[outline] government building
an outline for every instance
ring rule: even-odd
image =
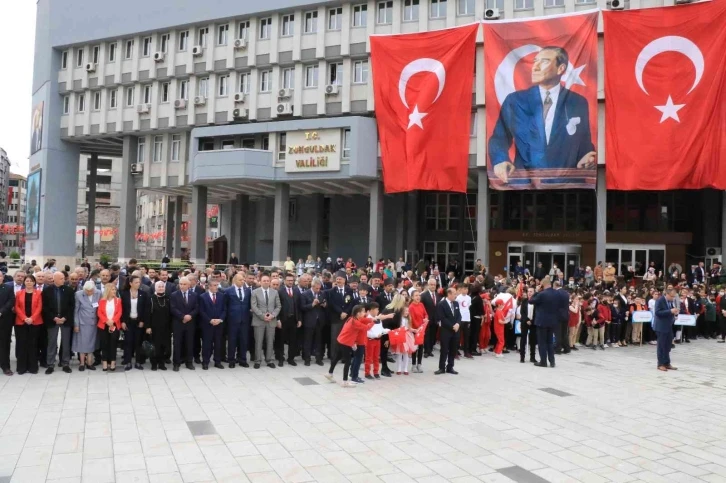
[[[89,156],[88,169],[96,167],[98,157],[122,158],[118,257],[122,261],[136,256],[136,199],[143,193],[168,195],[165,245],[173,258],[181,257],[182,222],[189,237],[190,259],[202,264],[208,257],[208,205],[219,205],[218,233],[241,261],[267,265],[308,256],[351,257],[360,264],[368,258],[435,259],[441,267],[454,257],[469,271],[478,257],[497,274],[518,259],[531,269],[540,261],[546,268],[556,263],[570,276],[576,267],[609,261],[621,271],[631,265],[667,267],[670,263],[689,264],[706,257],[719,259],[724,242],[723,195],[716,191],[619,192],[605,190],[605,125],[601,19],[600,23],[598,181],[596,190],[496,191],[489,188],[486,167],[484,72],[482,33],[478,38],[474,89],[471,95],[468,192],[464,194],[426,192],[386,195],[383,188],[370,63],[370,35],[437,30],[482,20],[536,17],[610,7],[610,2],[573,0],[360,0],[354,1],[258,0],[202,2],[162,0],[130,0],[112,4],[95,0],[38,1],[32,108],[41,107],[42,140],[30,159],[31,173],[40,170],[42,186],[38,234],[26,240],[27,257],[42,261],[51,257],[68,264],[76,254],[76,198],[69,195],[78,184],[80,156]],[[674,0],[624,0],[624,9],[674,5]]]

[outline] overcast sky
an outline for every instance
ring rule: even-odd
[[[0,75],[0,146],[6,150],[11,161],[11,171],[27,175],[30,146],[33,61],[35,33],[36,0],[0,0],[0,17],[3,21],[0,30],[0,64],[2,68]]]

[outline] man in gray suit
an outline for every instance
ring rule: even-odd
[[[281,309],[281,302],[277,290],[270,289],[270,275],[264,274],[260,279],[261,286],[253,291],[251,297],[252,325],[254,333],[255,343],[255,355],[254,368],[259,369],[261,364],[263,340],[266,337],[265,361],[270,368],[276,368],[273,362],[273,348],[275,329],[281,327],[281,323],[277,319]]]

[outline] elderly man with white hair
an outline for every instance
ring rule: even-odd
[[[198,313],[198,295],[190,289],[190,283],[188,277],[182,277],[179,281],[179,289],[171,295],[170,305],[172,318],[173,340],[173,370],[177,373],[182,362],[182,354],[187,369],[194,370],[195,368],[192,362],[194,332]]]
[[[75,293],[74,331],[75,335],[72,342],[72,351],[78,353],[80,358],[80,364],[79,371],[84,371],[86,368],[90,370],[95,370],[91,355],[96,350],[96,341],[98,317],[97,314],[98,307],[102,294],[93,281],[86,281],[83,286],[83,290]]]

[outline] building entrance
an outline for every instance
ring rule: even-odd
[[[563,274],[565,279],[574,276],[576,269],[580,266],[581,249],[580,245],[533,244],[518,243],[514,242],[508,244],[508,260],[509,270],[513,270],[516,265],[517,261],[521,261],[524,268],[528,269],[532,276],[541,278],[542,274],[548,275],[555,264]],[[542,264],[541,270],[538,272],[538,263]]]

